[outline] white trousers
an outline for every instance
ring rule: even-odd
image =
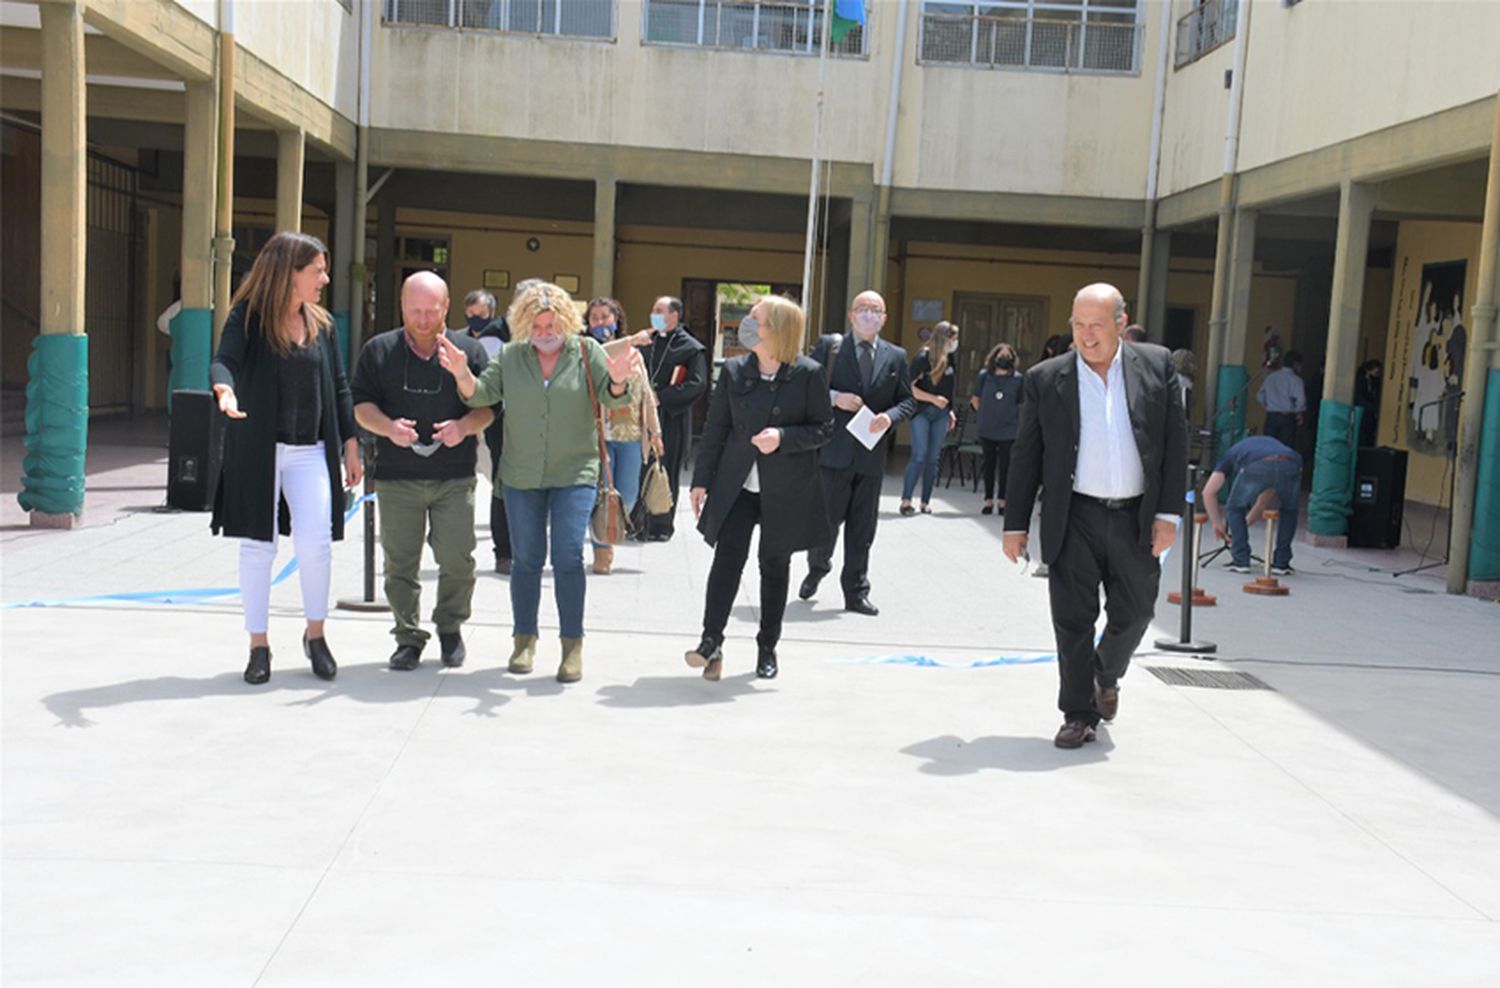
[[[273,521],[282,494],[288,503],[305,616],[309,620],[324,620],[327,616],[331,571],[331,493],[324,443],[309,445],[275,445],[275,478],[272,503],[273,527],[272,540],[241,539],[239,577],[247,633],[262,634],[267,633],[271,574],[277,547],[277,533]]]

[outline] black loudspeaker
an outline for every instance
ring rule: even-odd
[[[1358,450],[1352,515],[1349,526],[1348,543],[1350,547],[1369,548],[1395,548],[1400,546],[1401,540],[1408,455],[1406,451],[1387,447],[1366,447]]]
[[[212,391],[176,390],[172,395],[169,437],[169,467],[167,491],[167,505],[181,510],[204,511],[211,509],[221,467],[224,417],[217,410]]]

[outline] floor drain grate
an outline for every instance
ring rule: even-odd
[[[1169,685],[1201,688],[1235,690],[1273,690],[1271,686],[1249,673],[1229,671],[1201,670],[1166,667],[1147,666],[1148,671],[1161,681]]]

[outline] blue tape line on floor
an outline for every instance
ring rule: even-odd
[[[941,661],[924,655],[901,655],[875,656],[833,659],[835,662],[847,664],[865,664],[898,665],[933,668],[980,668],[1000,666],[1013,666],[1052,663],[1056,661],[1056,654],[1047,654],[1032,656],[1003,656],[987,659],[953,662]]]
[[[217,588],[187,588],[170,590],[127,592],[45,600],[21,601],[0,605],[0,609],[57,607],[88,603],[121,602],[163,604],[197,603],[216,598],[239,595],[239,587],[221,587]],[[294,555],[270,582],[273,587],[283,582],[298,570],[298,560]],[[349,522],[364,503],[375,498],[375,494],[362,494],[346,512],[344,522]]]

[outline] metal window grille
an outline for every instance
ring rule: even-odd
[[[1044,69],[1109,73],[1134,73],[1137,69],[1142,28],[1138,16],[1138,0],[999,0],[975,3],[929,2],[924,2],[919,57],[924,64],[950,64],[988,67]]]
[[[825,7],[823,0],[743,0],[739,2],[724,0],[646,0],[643,40],[649,43],[813,55],[821,53]],[[866,54],[865,28],[856,25],[841,39],[830,46],[830,54],[837,56],[861,56]],[[866,21],[868,25],[871,3],[866,0]]]
[[[615,20],[616,0],[384,0],[384,20],[387,25],[437,27],[489,30],[537,35],[613,39],[616,35]]]
[[[1178,21],[1175,56],[1175,67],[1179,68],[1233,39],[1235,35],[1238,5],[1238,0],[1198,0],[1192,10]]]

